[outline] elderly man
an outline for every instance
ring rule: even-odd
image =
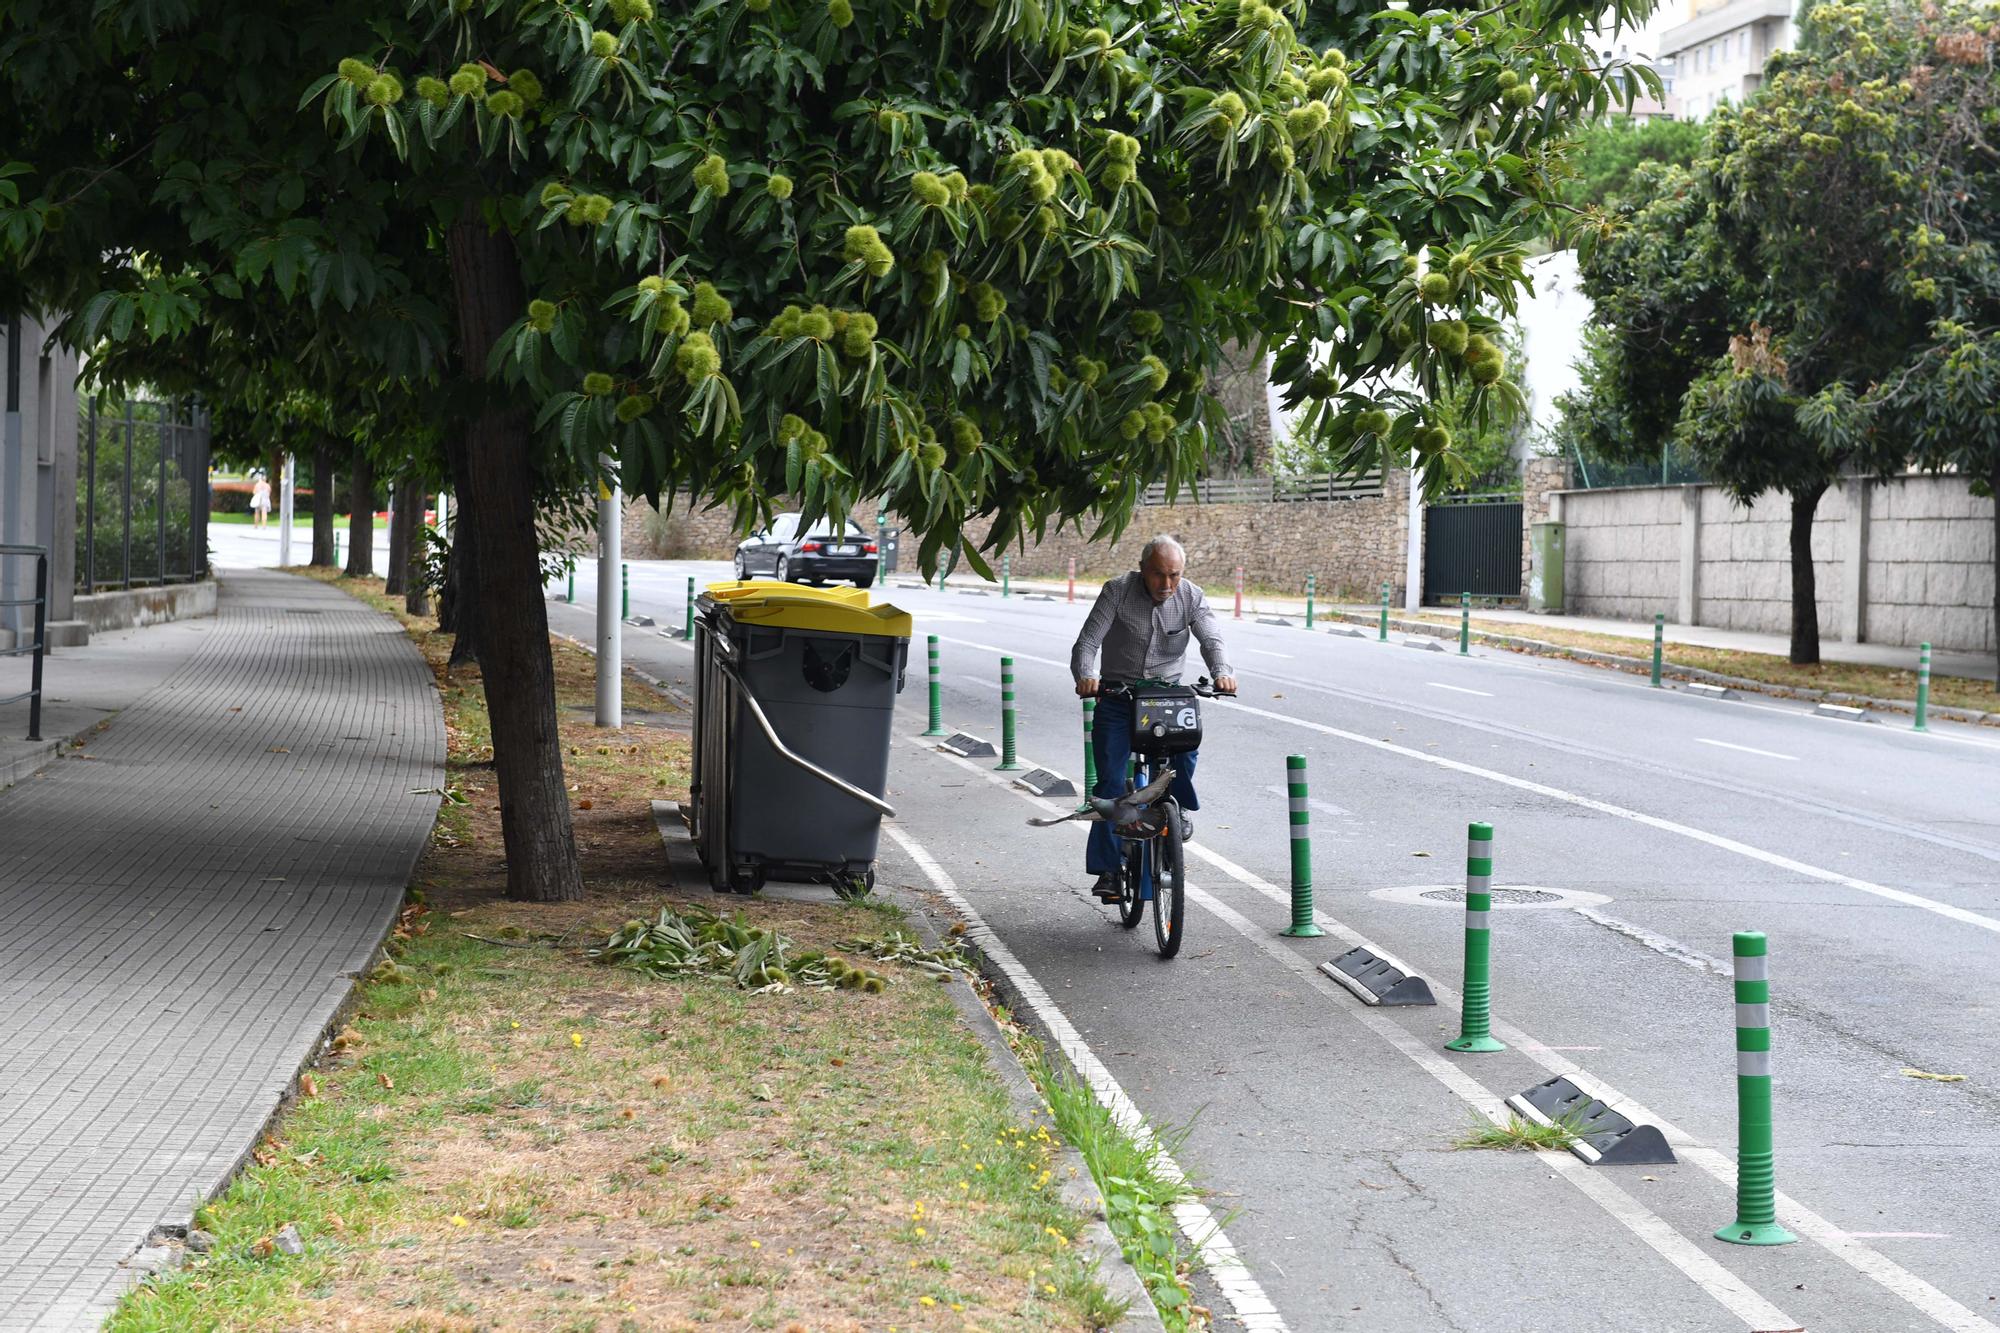
[[[1143,547],[1139,570],[1110,579],[1104,586],[1073,647],[1071,666],[1078,696],[1094,696],[1102,680],[1127,685],[1141,681],[1178,682],[1191,635],[1198,641],[1217,692],[1233,693],[1236,687],[1216,621],[1199,586],[1185,579],[1186,553],[1178,540],[1162,534]],[[1130,699],[1105,699],[1096,710],[1093,735],[1098,797],[1123,795],[1130,753],[1134,711]],[[1108,824],[1091,825],[1085,869],[1097,877],[1092,891],[1101,901],[1118,901],[1122,863]],[[1184,811],[1199,808],[1192,781],[1198,754],[1191,752],[1173,758],[1177,777],[1170,791]]]

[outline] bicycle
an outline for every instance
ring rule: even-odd
[[[1166,960],[1175,957],[1181,948],[1185,910],[1184,845],[1192,830],[1170,792],[1164,792],[1128,824],[1111,823],[1111,834],[1127,843],[1118,906],[1121,926],[1134,929],[1152,904],[1157,953]],[[1127,794],[1143,791],[1157,776],[1170,770],[1172,757],[1198,748],[1201,737],[1199,698],[1234,697],[1214,690],[1205,676],[1189,687],[1158,682],[1105,683],[1096,691],[1099,699],[1129,700],[1135,709]]]

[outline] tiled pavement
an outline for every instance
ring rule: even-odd
[[[228,577],[213,629],[183,665],[121,713],[81,753],[0,794],[0,1330],[93,1328],[139,1274],[124,1262],[156,1224],[188,1222],[192,1207],[233,1173],[383,935],[433,820],[444,752],[440,706],[423,661],[396,625],[332,589],[288,576],[249,572]]]

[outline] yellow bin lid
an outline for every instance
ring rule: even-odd
[[[742,624],[838,633],[910,638],[914,630],[911,615],[889,604],[872,604],[868,590],[856,588],[817,588],[767,581],[727,581],[706,586],[703,595],[726,608],[731,616]]]

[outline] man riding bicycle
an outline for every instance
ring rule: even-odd
[[[1176,539],[1161,534],[1144,546],[1139,569],[1106,581],[1072,649],[1072,672],[1079,697],[1093,697],[1103,681],[1128,685],[1142,680],[1177,683],[1191,634],[1198,641],[1217,693],[1233,693],[1237,685],[1225,657],[1220,630],[1199,586],[1184,579],[1186,552]],[[1101,699],[1094,718],[1093,743],[1097,782],[1093,795],[1109,798],[1125,794],[1135,708],[1129,696]],[[1102,901],[1118,901],[1123,861],[1108,823],[1092,823],[1086,853],[1086,870],[1097,877],[1091,892]],[[1188,752],[1174,757],[1176,777],[1169,791],[1183,810],[1199,809],[1192,781],[1198,752]]]

